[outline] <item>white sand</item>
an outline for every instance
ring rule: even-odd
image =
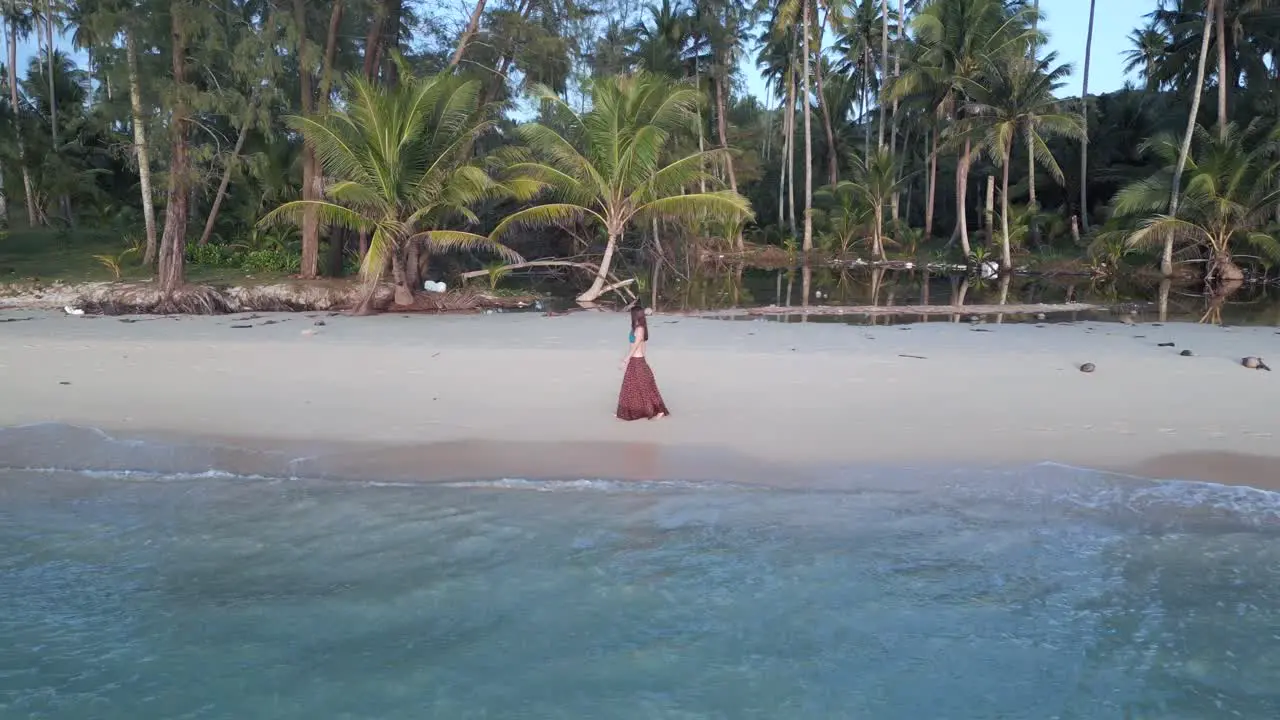
[[[1280,336],[1274,328],[1224,328],[1179,324],[980,325],[934,323],[886,327],[653,317],[650,361],[673,416],[665,421],[622,423],[612,418],[628,329],[625,315],[586,312],[563,317],[506,314],[444,317],[323,317],[323,328],[301,314],[254,319],[252,329],[232,329],[240,317],[147,318],[135,323],[10,308],[0,318],[35,317],[32,321],[0,323],[0,427],[51,420],[129,434],[168,433],[271,440],[368,441],[417,444],[461,440],[570,443],[635,442],[662,448],[717,448],[766,462],[1000,464],[1051,461],[1111,468],[1131,468],[1169,454],[1225,452],[1255,455],[1253,468],[1275,468],[1274,478],[1242,478],[1256,485],[1280,480],[1280,373],[1245,370],[1238,360],[1252,354],[1280,363]],[[528,453],[553,452],[555,446],[530,445]],[[1084,361],[1097,364],[1092,375],[1077,370]],[[1198,468],[1187,477],[1214,474]]]

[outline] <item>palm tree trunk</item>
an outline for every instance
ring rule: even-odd
[[[54,77],[54,50],[52,27],[53,13],[52,0],[46,0],[45,7],[46,8],[44,29],[46,36],[46,48],[48,56],[46,66],[48,71],[47,76],[51,117],[51,132],[54,150],[57,153],[59,142],[57,112],[57,104]]]
[[[172,143],[164,233],[159,255],[159,282],[162,293],[171,293],[185,282],[185,239],[188,211],[190,177],[188,139],[190,110],[183,99],[184,95],[180,91],[172,110],[171,130]],[[181,90],[185,87],[186,35],[181,12],[171,12],[172,74],[175,87]]]
[[[971,254],[971,249],[967,224],[967,198],[968,180],[971,151],[971,140],[966,139],[962,155],[959,159],[957,170],[957,228],[961,243],[962,251],[967,260]]]
[[[150,266],[155,263],[158,250],[156,230],[156,223],[150,161],[150,150],[147,139],[145,118],[143,113],[140,76],[137,52],[136,30],[128,25],[125,29],[126,49],[129,83],[131,116],[133,129],[134,149],[137,159],[144,221],[145,239],[144,264]]]
[[[251,125],[249,118],[245,117],[239,132],[236,143],[230,157],[227,162],[214,200],[212,204],[201,237],[197,243],[202,246],[207,245],[210,239],[222,204],[225,198],[230,181],[235,162],[241,152]]]
[[[408,306],[413,304],[413,292],[408,280],[407,274],[409,247],[395,247],[391,253],[391,260],[394,291],[394,301],[395,305]]]
[[[736,193],[738,189],[733,160],[729,153],[729,148],[727,130],[727,102],[724,78],[718,76],[714,78],[717,107],[717,127],[721,150],[725,155],[725,166],[731,190]]]
[[[813,237],[812,218],[812,146],[811,123],[810,82],[810,14],[811,0],[803,0],[803,42],[802,46],[803,58],[803,83],[805,158],[805,202],[804,231],[802,248],[806,253],[812,250]]]
[[[929,132],[931,137],[931,146],[929,158],[930,169],[926,194],[925,241],[932,239],[935,209],[937,176],[938,144],[938,133],[937,128],[931,128]]]
[[[837,152],[828,104],[825,94],[823,77],[824,73],[821,60],[821,49],[819,53],[819,60],[816,64],[815,71],[816,86],[820,111],[821,111],[827,145],[828,177],[828,183],[834,186],[838,181],[838,165]],[[826,23],[830,18],[830,10],[818,26],[817,44],[820,50],[823,43],[823,37]]]
[[[870,156],[870,112],[869,108],[870,100],[870,84],[871,62],[868,48],[864,47],[863,52],[863,71],[861,96],[863,133],[864,137],[864,160]]]
[[[881,0],[881,17],[882,21],[881,36],[881,53],[880,60],[882,67],[882,71],[887,71],[888,65],[888,29],[889,19],[888,0]],[[879,107],[878,146],[883,149],[885,145],[886,108],[882,92],[885,88],[881,87],[881,97],[877,100]]]
[[[837,149],[827,100],[825,94],[821,62],[817,63],[815,78],[817,86],[817,94],[822,117],[827,144],[828,178],[829,184],[834,185],[839,181]]]
[[[1225,141],[1227,137],[1228,113],[1228,76],[1227,37],[1225,29],[1225,0],[1218,0],[1218,11],[1216,19],[1217,35],[1218,63],[1218,130],[1220,140]],[[1212,4],[1213,0],[1209,0],[1208,4]]]
[[[795,144],[796,128],[795,119],[797,84],[794,69],[788,71],[788,106],[787,110],[788,124],[788,129],[786,165],[788,192],[790,233],[793,240],[797,234],[795,191]]]
[[[877,202],[874,211],[874,219],[875,225],[873,229],[873,253],[876,259],[882,260],[886,259],[883,242],[883,202]]]
[[[1028,131],[1027,139],[1028,161],[1028,169],[1029,237],[1030,244],[1037,247],[1039,243],[1039,229],[1035,214],[1037,210],[1036,180],[1037,170],[1034,148],[1033,135]],[[1032,28],[1032,40],[1029,52],[1029,60],[1034,68],[1038,55],[1038,26],[1040,6],[1040,0],[1035,0],[1034,4]]]
[[[1176,217],[1181,193],[1181,180],[1188,157],[1195,127],[1204,83],[1209,42],[1213,19],[1214,2],[1210,0],[1206,5],[1201,47],[1198,62],[1196,79],[1190,112],[1171,185],[1171,193],[1169,215]],[[1161,272],[1166,277],[1171,277],[1173,273],[1172,254],[1173,236],[1169,234],[1165,236],[1161,262]]]
[[[25,149],[23,145],[21,129],[19,126],[16,131],[16,138],[18,146],[18,161],[21,168],[28,225],[33,228],[37,225],[38,219],[33,186],[29,169],[25,162]],[[15,113],[19,105],[16,72],[17,31],[16,24],[12,19],[7,23],[8,39],[7,47],[8,51],[7,69],[11,108]]]
[[[617,245],[619,234],[611,230],[608,236],[607,245],[596,276],[590,288],[578,296],[576,300],[581,303],[590,303],[598,299],[603,292],[610,269],[613,256]]]
[[[478,0],[475,8],[471,16],[468,24],[459,41],[458,46],[450,62],[449,67],[454,68],[458,65],[464,54],[467,45],[478,30],[478,26],[487,0]]]
[[[1088,177],[1087,171],[1088,151],[1088,80],[1089,80],[1096,0],[1090,0],[1085,59],[1082,80],[1081,111],[1085,126],[1085,130],[1081,143],[1080,210],[1079,214],[1084,232],[1089,233],[1089,214],[1087,198],[1087,191]]]
[[[1002,171],[1001,223],[1002,227],[1002,259],[1001,268],[1003,272],[1012,272],[1009,214],[1009,186],[1010,166],[1012,162],[1013,139],[1011,136],[1006,147]]]
[[[391,0],[385,0],[375,3],[374,11],[366,34],[362,70],[366,80],[372,82],[377,74],[377,70],[381,62],[381,45]]]
[[[898,7],[898,23],[895,41],[893,64],[893,76],[896,81],[901,75],[901,59],[905,26],[905,0],[899,0]],[[899,120],[898,112],[899,104],[896,95],[892,103],[892,116],[890,150],[893,158],[897,159],[898,150],[897,143]],[[899,205],[900,191],[896,186],[891,201],[891,218],[896,223],[899,218]],[[896,172],[896,179],[900,180],[904,169],[904,163],[899,163]],[[909,141],[904,141],[904,145],[909,147]],[[910,196],[908,192],[908,200]]]
[[[54,43],[53,27],[54,9],[52,0],[46,0],[45,23],[44,27],[48,57],[47,67],[48,71],[48,84],[50,109],[51,133],[54,153],[59,152],[60,144],[57,99],[55,88],[55,61],[56,47]],[[73,224],[70,202],[70,197],[63,195],[58,198],[60,210],[68,223]]]
[[[786,211],[785,196],[790,140],[789,132],[788,111],[780,105],[779,111],[783,114],[782,126],[783,138],[783,146],[780,155],[778,193],[778,224],[780,230],[783,226],[786,218]],[[788,78],[788,89],[785,102],[790,102],[790,86]]]
[[[319,253],[319,224],[318,211],[312,207],[306,207],[303,212],[301,235],[302,246],[301,251],[300,278],[311,279],[317,277]],[[317,174],[317,161],[313,144],[304,141],[302,171],[302,200],[318,200],[315,191],[315,178]],[[292,7],[297,35],[297,56],[304,59],[307,54],[307,21],[305,0],[293,0]],[[304,63],[300,68],[300,108],[304,118],[313,115],[314,92],[311,68]]]
[[[985,200],[983,219],[983,229],[985,232],[985,241],[990,246],[995,244],[994,221],[995,179],[994,175],[987,176]]]
[[[318,114],[323,115],[328,111],[331,98],[334,68],[340,27],[344,11],[343,0],[336,0],[333,5],[329,22],[320,80]],[[323,173],[317,172],[317,183],[319,183]],[[270,16],[266,27],[274,26]]]

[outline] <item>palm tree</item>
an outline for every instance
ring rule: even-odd
[[[815,217],[823,231],[824,246],[829,250],[845,256],[850,252],[854,244],[868,235],[868,230],[874,222],[874,215],[859,187],[847,180],[821,189],[815,195]]]
[[[1063,182],[1063,173],[1045,140],[1058,136],[1080,141],[1085,135],[1084,119],[1081,115],[1064,111],[1054,94],[1072,70],[1069,65],[1055,65],[1057,54],[1051,53],[1034,64],[1022,58],[1006,63],[997,63],[990,68],[983,84],[974,88],[975,100],[966,108],[972,124],[978,132],[979,150],[995,158],[1002,167],[1002,270],[1007,272],[1012,268],[1010,242],[1009,178],[1015,140],[1021,135],[1030,149],[1035,162],[1046,169],[1057,182]]]
[[[17,47],[19,38],[27,38],[33,29],[32,16],[27,11],[30,7],[19,0],[0,0],[0,13],[5,27],[7,43],[7,78],[11,111],[17,116],[20,110],[17,74]],[[25,158],[25,149],[21,132],[21,124],[15,121],[15,140],[17,147],[17,160],[22,172],[25,201],[29,226],[34,227],[42,221],[35,200],[35,190],[29,167]]]
[[[1031,37],[1028,20],[1032,17],[1032,10],[1017,7],[1012,14],[1002,0],[930,0],[917,15],[914,22],[920,46],[917,56],[894,85],[892,96],[899,97],[935,95],[941,99],[937,112],[954,120],[962,120],[967,100],[982,83],[984,74],[994,63],[1006,61],[1014,55],[1023,56]],[[961,133],[956,176],[957,229],[965,256],[970,254],[967,220],[967,193],[969,168],[972,161],[971,136]]]
[[[516,153],[507,171],[510,181],[522,196],[532,191],[549,196],[554,201],[513,213],[496,227],[490,237],[496,240],[517,227],[545,226],[565,221],[597,221],[607,235],[607,244],[593,284],[577,300],[591,303],[606,291],[605,284],[618,245],[633,220],[654,218],[692,222],[704,220],[727,221],[752,217],[749,201],[732,191],[695,191],[696,186],[716,181],[705,168],[721,158],[723,150],[700,150],[663,166],[662,158],[680,133],[689,131],[696,120],[699,90],[646,73],[597,79],[590,86],[592,109],[584,114],[575,113],[552,89],[538,88],[538,99],[555,107],[569,120],[565,136],[540,123],[528,123],[517,130],[529,149]]]
[[[1138,221],[1137,227],[1126,235],[1129,246],[1171,243],[1208,251],[1210,262],[1205,280],[1235,281],[1244,278],[1233,257],[1233,248],[1245,243],[1265,254],[1270,261],[1280,260],[1280,242],[1269,229],[1280,197],[1277,175],[1280,170],[1274,151],[1280,132],[1266,132],[1264,123],[1258,119],[1242,132],[1232,125],[1223,136],[1197,125],[1194,131],[1196,151],[1186,157],[1185,182],[1170,166],[1183,156],[1177,140],[1169,135],[1158,136],[1144,146],[1165,164],[1165,168],[1151,177],[1128,185],[1116,196],[1115,205],[1117,216]],[[1167,198],[1171,191],[1181,197],[1177,214],[1163,212]]]
[[[478,106],[479,81],[464,81],[448,73],[417,79],[402,65],[399,84],[393,88],[376,86],[356,74],[348,77],[349,97],[343,108],[314,118],[291,116],[286,122],[313,144],[328,184],[321,199],[305,199],[284,203],[261,220],[260,225],[287,222],[301,224],[307,210],[313,210],[322,223],[371,233],[370,247],[360,270],[368,288],[362,310],[366,308],[389,260],[392,268],[396,304],[411,305],[418,275],[417,258],[418,251],[443,252],[456,249],[487,250],[519,263],[519,254],[484,236],[447,228],[458,220],[476,220],[469,207],[484,199],[504,196],[509,192],[471,159],[474,141],[492,127],[486,108]]]
[[[1125,54],[1126,64],[1124,68],[1125,73],[1137,72],[1144,81],[1146,90],[1153,91],[1160,89],[1159,65],[1164,59],[1169,43],[1168,37],[1157,22],[1153,21],[1143,28],[1133,30],[1128,37],[1133,47]]]
[[[870,156],[865,158],[855,158],[853,164],[853,180],[840,183],[836,186],[837,194],[844,188],[845,192],[852,192],[861,198],[862,202],[871,209],[872,217],[871,229],[872,253],[878,259],[885,260],[884,212],[895,194],[905,181],[901,174],[898,162],[889,148],[883,146],[873,149]]]
[[[1086,134],[1081,140],[1080,210],[1080,219],[1085,232],[1089,231],[1089,209],[1087,201],[1087,194],[1088,176],[1087,172],[1088,154],[1087,120],[1088,116],[1088,84],[1090,72],[1092,46],[1094,27],[1096,0],[1090,0],[1084,66],[1082,80],[1081,103],[1081,114],[1086,124]]]
[[[805,179],[803,236],[802,249],[806,252],[812,251],[812,213],[813,201],[812,164],[811,99],[810,87],[812,47],[810,29],[811,25],[810,14],[812,0],[799,0],[802,4],[802,31],[803,41],[800,47],[803,54],[802,93],[804,112],[803,116],[805,155],[804,175]]]
[[[1177,217],[1180,197],[1181,179],[1188,157],[1196,124],[1203,88],[1213,16],[1214,0],[1208,0],[1205,10],[1201,38],[1201,45],[1195,82],[1192,88],[1192,101],[1185,133],[1172,180],[1170,184],[1169,217]],[[1161,263],[1161,272],[1166,278],[1173,275],[1172,256],[1174,236],[1170,234],[1165,238]]]

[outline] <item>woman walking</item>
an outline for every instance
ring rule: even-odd
[[[654,419],[667,417],[669,412],[657,387],[654,376],[645,358],[646,345],[650,337],[644,308],[637,302],[630,310],[631,328],[629,352],[623,362],[625,372],[619,397],[616,417],[621,420]]]

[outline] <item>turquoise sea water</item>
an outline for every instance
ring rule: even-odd
[[[917,471],[900,491],[887,482],[816,492],[723,484],[495,481],[438,485],[107,471],[0,470],[0,719],[269,718],[873,718],[889,720],[1008,718],[1277,718],[1280,709],[1280,496],[1242,488],[1134,481],[1056,465],[1010,471]]]

